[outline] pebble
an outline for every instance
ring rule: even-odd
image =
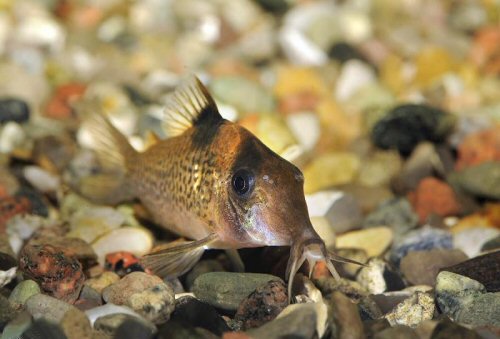
[[[128,299],[134,294],[139,293],[153,287],[163,283],[162,279],[156,276],[147,274],[143,272],[132,272],[103,289],[103,297],[106,302],[118,305],[125,305]]]
[[[29,120],[30,116],[30,110],[28,104],[24,101],[19,99],[13,98],[0,98],[0,124],[2,124],[10,121],[18,123],[23,123]]]
[[[452,116],[439,109],[425,105],[409,104],[405,104],[396,107],[389,111],[386,116],[376,123],[372,131],[372,139],[375,145],[383,149],[397,149],[402,155],[409,155],[418,144],[423,141],[439,142],[444,140],[444,139],[453,126],[454,120]]]
[[[432,249],[434,250],[418,251],[410,251],[407,255],[402,258],[400,265],[400,270],[408,282],[414,285],[428,285],[433,286],[439,271],[443,268],[455,265],[469,259],[461,250],[455,249],[446,250],[442,249]]]
[[[97,277],[88,279],[84,282],[84,286],[87,286],[93,289],[99,293],[103,293],[101,292],[107,287],[116,282],[120,280],[120,279],[119,275],[113,272],[107,271],[106,271]]]
[[[339,101],[344,101],[352,97],[358,90],[375,82],[375,73],[372,67],[359,60],[352,59],[344,63],[340,71],[340,72],[335,91],[335,98]]]
[[[203,328],[197,327],[192,326],[188,324],[176,321],[171,320],[161,326],[158,330],[158,339],[182,339],[186,338],[201,339],[216,339],[220,337]]]
[[[212,272],[219,272],[226,271],[222,264],[219,260],[211,259],[206,260],[202,260],[195,264],[195,266],[186,274],[185,281],[186,290],[191,291],[193,284],[197,277],[205,273]]]
[[[220,337],[224,332],[228,332],[230,329],[224,320],[211,305],[200,301],[198,299],[187,296],[186,297],[182,297],[176,300],[174,312],[171,315],[171,320],[180,322],[181,323],[186,323],[191,324],[195,327],[203,328]]]
[[[3,287],[8,284],[15,278],[17,270],[17,267],[13,267],[7,270],[0,270],[0,287]]]
[[[258,287],[266,284],[270,281],[283,281],[279,278],[268,274],[246,273],[220,272],[213,272],[203,274],[196,279],[193,285],[192,291],[198,299],[215,307],[230,311],[236,311],[242,301],[246,298]]]
[[[310,151],[314,148],[318,141],[320,136],[321,130],[320,122],[316,114],[307,112],[301,112],[299,113],[289,114],[286,119],[287,125],[300,145],[307,151]]]
[[[487,241],[483,244],[481,248],[481,252],[496,250],[500,249],[500,235],[497,236]]]
[[[338,236],[336,243],[336,248],[354,248],[363,249],[366,253],[368,257],[375,257],[383,254],[392,243],[393,233],[391,229],[387,227],[373,227],[371,228],[349,232]]]
[[[396,241],[393,245],[390,254],[390,261],[399,266],[401,259],[411,251],[439,249],[449,249],[453,248],[453,240],[452,236],[449,232],[427,226],[410,232]]]
[[[317,191],[327,189],[336,186],[349,183],[353,181],[358,173],[360,166],[360,160],[355,154],[349,153],[331,153],[317,157],[304,168],[305,183],[304,188],[306,195]]]
[[[378,151],[371,154],[368,158],[364,159],[361,165],[358,181],[360,185],[371,187],[384,186],[388,186],[393,178],[401,171],[402,163],[400,155],[394,151]]]
[[[484,285],[475,280],[453,273],[444,271],[438,274],[435,291],[437,304],[442,313],[448,316],[454,321],[464,324],[474,326],[500,326],[500,320],[497,315],[500,314],[500,292],[492,293],[487,293]]]
[[[259,338],[259,337],[272,339],[276,339],[291,336],[298,339],[312,339],[316,331],[316,326],[318,315],[316,310],[312,304],[305,303],[307,304],[297,304],[289,306],[291,311],[287,312],[286,315],[279,317],[256,329],[248,331],[249,337]]]
[[[59,189],[60,185],[60,181],[59,177],[37,166],[25,166],[23,172],[24,176],[27,181],[34,187],[41,192],[46,193],[55,192]]]
[[[357,307],[349,298],[340,292],[333,292],[328,299],[325,300],[328,306],[329,319],[329,329],[333,338],[345,338],[360,339],[365,338],[364,329]]]
[[[110,207],[93,207],[85,207],[77,211],[71,216],[70,223],[71,230],[68,234],[69,237],[75,237],[80,238],[88,243],[92,243],[96,238],[120,227],[124,223],[125,219],[122,213]]]
[[[486,162],[496,161],[500,161],[500,136],[499,138],[500,127],[496,126],[491,128],[484,129],[477,132],[471,133],[466,136],[459,145],[457,150],[458,156],[455,166],[456,170],[460,170]]]
[[[3,329],[5,325],[13,319],[14,319],[17,314],[15,310],[7,298],[2,295],[0,295],[0,328],[2,328]]]
[[[105,255],[109,253],[123,251],[128,251],[139,257],[144,255],[150,252],[153,246],[153,238],[151,232],[141,227],[123,227],[111,231],[98,238],[92,243],[92,247],[97,255],[98,261],[101,265],[104,265],[105,259]]]
[[[49,321],[59,323],[67,312],[72,309],[76,309],[75,307],[61,300],[55,298],[48,295],[39,293],[32,296],[26,300],[26,310],[32,315],[35,320],[37,319],[44,318]]]
[[[468,167],[462,171],[453,173],[450,179],[452,183],[456,183],[461,188],[468,193],[477,197],[488,198],[499,200],[500,198],[500,162],[485,162],[475,166]]]
[[[150,334],[156,333],[156,327],[151,323],[138,317],[129,314],[121,313],[115,313],[98,317],[95,321],[93,325],[95,330],[108,335],[116,335],[117,330],[121,326],[126,322],[133,321],[135,325],[147,328]]]
[[[468,255],[469,257],[473,257],[480,254],[482,246],[488,241],[496,237],[500,234],[499,230],[492,228],[478,227],[476,228],[468,228],[453,234],[454,247],[458,248]]]
[[[59,299],[72,303],[77,299],[82,288],[85,277],[83,273],[81,264],[74,257],[70,257],[65,254],[62,249],[51,245],[31,245],[27,244],[23,249],[20,255],[19,266],[25,277],[31,278],[40,284],[41,289],[45,292]]]
[[[427,177],[420,181],[415,191],[408,194],[408,199],[414,208],[415,212],[419,215],[420,224],[424,224],[432,215],[437,215],[441,217],[451,216],[459,214],[461,211],[461,207],[453,190],[448,184],[438,179],[431,177]]]
[[[423,321],[432,319],[434,314],[435,308],[434,300],[433,296],[427,293],[417,292],[414,295],[398,304],[395,309],[383,316],[390,322],[391,326],[400,325],[408,326],[414,328],[418,326]]]
[[[379,294],[385,292],[387,289],[387,284],[385,278],[384,273],[386,269],[386,264],[382,259],[374,258],[369,260],[366,267],[362,267],[357,275],[356,280],[362,287],[368,291],[373,294]]]
[[[27,311],[23,311],[7,324],[3,329],[2,335],[0,337],[2,339],[19,339],[24,332],[31,326],[32,322],[31,316]]]
[[[455,265],[444,268],[447,271],[465,276],[475,280],[483,284],[488,292],[500,292],[500,282],[498,278],[500,271],[500,251],[495,251],[458,263]]]
[[[39,337],[55,339],[68,339],[59,325],[47,319],[41,318],[35,320],[21,336],[23,338],[37,338]]]
[[[77,309],[69,309],[64,315],[60,323],[61,328],[68,339],[93,339],[93,333],[91,325],[88,319],[85,314],[81,311]]]
[[[85,313],[93,327],[95,322],[98,318],[116,314],[124,314],[133,316],[138,318],[142,318],[141,316],[128,307],[117,305],[110,303],[104,305],[95,307],[91,309],[85,311]]]
[[[275,318],[288,304],[287,286],[282,281],[271,281],[266,284],[258,287],[246,299],[242,300],[235,315],[235,319],[242,322],[242,329],[246,330],[249,329],[259,327]]]
[[[414,212],[412,206],[406,198],[395,198],[386,201],[379,205],[374,211],[367,215],[363,221],[363,227],[367,228],[379,226],[387,226],[391,228],[396,238],[406,233],[418,224],[418,217]]]
[[[430,338],[435,339],[446,339],[450,338],[465,339],[478,339],[482,338],[478,333],[472,330],[467,328],[468,327],[461,326],[448,320],[445,320],[438,323],[435,327]]]
[[[312,194],[306,195],[306,203],[311,221],[315,229],[325,242],[327,246],[334,243],[336,233],[342,233],[350,230],[358,226],[362,219],[361,210],[356,200],[352,195],[344,193],[340,191],[322,191]]]
[[[126,301],[126,305],[128,306],[146,319],[156,324],[160,324],[166,322],[170,318],[170,314],[173,312],[175,299],[173,290],[169,285],[162,282],[163,283],[158,284],[143,291],[132,294]]]
[[[36,282],[32,280],[24,280],[17,285],[11,293],[9,297],[9,300],[12,305],[18,309],[23,307],[28,299],[32,296],[41,293],[40,288]]]
[[[397,339],[401,338],[410,339],[419,339],[419,337],[415,331],[409,327],[407,326],[402,325],[398,325],[393,327],[387,328],[379,332],[374,335],[374,339]]]

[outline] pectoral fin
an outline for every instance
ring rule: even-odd
[[[154,252],[144,256],[140,260],[141,265],[150,270],[158,276],[171,278],[180,276],[190,270],[198,261],[207,247],[218,239],[217,235],[213,233],[204,238],[199,240],[186,242]]]

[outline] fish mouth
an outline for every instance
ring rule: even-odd
[[[285,275],[288,281],[288,299],[291,300],[291,296],[293,281],[296,274],[305,261],[307,260],[309,265],[309,278],[311,278],[315,265],[319,261],[324,261],[330,273],[335,279],[339,280],[340,276],[334,266],[332,261],[355,264],[363,266],[367,266],[366,265],[353,260],[341,257],[332,252],[327,250],[323,241],[319,238],[313,238],[292,244],[290,251],[290,256],[288,261]]]

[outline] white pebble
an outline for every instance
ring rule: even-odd
[[[26,166],[23,171],[23,175],[28,182],[38,190],[45,193],[48,192],[54,192],[58,190],[60,186],[60,178],[53,174],[48,172],[41,168],[37,166]]]
[[[8,284],[13,280],[16,275],[17,269],[17,267],[13,267],[5,271],[1,270],[0,271],[0,288]]]
[[[153,246],[153,235],[147,230],[140,227],[121,227],[123,228],[116,229],[100,237],[91,244],[98,257],[98,260],[100,264],[104,265],[106,254],[119,251],[127,251],[132,253],[137,256],[142,256],[150,252]]]
[[[477,227],[463,230],[459,232],[453,236],[454,247],[461,250],[470,257],[473,257],[478,255],[484,243],[494,238],[500,234],[498,230],[493,228]]]
[[[95,321],[100,317],[112,314],[128,314],[142,319],[142,317],[131,309],[127,307],[123,306],[119,306],[114,304],[109,303],[102,306],[97,307],[84,311],[89,320],[93,327]]]
[[[317,115],[313,113],[305,112],[301,113],[290,114],[287,118],[287,122],[288,126],[293,134],[300,144],[305,150],[309,150],[313,149],[319,139],[320,135],[320,123]]]
[[[350,98],[359,89],[375,82],[376,80],[375,72],[370,66],[363,62],[358,60],[349,60],[344,65],[341,70],[336,86],[335,93],[335,97],[340,101],[344,101]]]
[[[18,123],[12,122],[7,122],[3,128],[0,133],[0,153],[10,153],[13,149],[21,144],[24,140],[26,136],[24,131],[22,127]]]

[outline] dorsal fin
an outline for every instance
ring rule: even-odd
[[[206,88],[198,78],[193,75],[183,82],[170,96],[165,110],[165,114],[163,124],[165,130],[168,136],[174,136],[182,134],[186,130],[193,126],[203,123],[217,123],[223,119],[220,114],[213,99]]]

